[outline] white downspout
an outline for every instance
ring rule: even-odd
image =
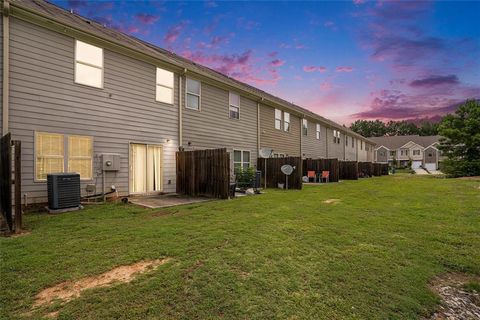
[[[2,83],[3,81],[2,90],[2,135],[8,134],[9,130],[9,17],[10,5],[9,0],[4,0],[3,3],[3,50],[3,72]]]

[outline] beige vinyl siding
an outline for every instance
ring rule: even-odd
[[[357,145],[358,155],[358,161],[361,162],[366,162],[367,160],[367,153],[365,148],[366,142],[359,139],[357,139],[358,147]]]
[[[326,133],[327,127],[323,124],[307,117],[308,123],[308,136],[302,136],[302,154],[303,158],[310,158],[315,159],[322,158],[326,158]],[[316,139],[316,127],[317,123],[321,124],[320,125],[320,139]]]
[[[437,151],[436,149],[432,147],[429,147],[424,150],[424,155],[425,163],[436,163],[437,161]],[[428,155],[432,154],[431,155],[431,156]]]
[[[385,163],[387,162],[389,157],[389,153],[390,151],[384,147],[381,147],[375,151],[376,153],[376,162],[380,162]],[[383,152],[383,156],[382,154]]]
[[[178,147],[178,96],[176,92],[173,106],[155,101],[155,88],[156,66],[127,57],[104,49],[104,89],[89,87],[74,83],[74,39],[14,18],[11,18],[11,89],[10,124],[13,137],[22,141],[22,192],[27,194],[29,201],[45,201],[47,184],[34,182],[34,135],[35,131],[77,135],[93,136],[93,171],[94,177],[89,183],[97,183],[97,193],[101,191],[101,176],[95,178],[100,166],[100,153],[119,153],[121,157],[121,171],[106,174],[106,186],[115,185],[121,195],[128,194],[129,158],[129,142],[156,144],[163,144],[164,158],[163,176],[164,190],[168,192],[175,192],[175,152]],[[178,80],[175,76],[175,93],[178,87]],[[166,139],[171,139],[170,143],[165,143]],[[82,193],[85,186],[85,181],[82,185]]]
[[[283,121],[281,130],[275,129],[275,108],[268,106],[260,105],[260,146],[266,148],[272,148],[276,154],[277,153],[285,154],[291,156],[300,156],[300,145],[301,123],[301,119],[290,112],[290,131],[286,133],[283,129]]]
[[[189,150],[193,149],[218,148],[225,148],[232,153],[230,158],[232,171],[233,169],[233,150],[239,150],[250,151],[251,165],[256,167],[257,155],[257,103],[243,96],[240,96],[240,104],[239,119],[235,119],[229,118],[229,91],[201,82],[201,103],[200,110],[194,110],[183,107],[183,142],[185,149]],[[186,99],[184,94],[181,99]]]
[[[333,139],[334,135],[333,134],[333,130],[337,130],[338,131],[337,129],[328,128],[327,130],[328,136],[327,140],[328,148],[328,158],[336,158],[340,160],[344,160],[345,150],[345,136],[344,132],[341,132],[340,137],[340,143],[334,143]]]

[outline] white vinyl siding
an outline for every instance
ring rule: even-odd
[[[240,109],[240,97],[239,95],[232,92],[229,92],[229,118],[234,119],[239,119]]]
[[[284,112],[283,114],[284,118],[284,130],[285,132],[289,132],[290,130],[290,114],[288,112]]]
[[[307,119],[302,119],[302,132],[303,136],[307,136],[308,132],[308,123]]]
[[[99,88],[103,88],[103,49],[80,41],[76,39],[75,56],[75,81],[76,83],[95,87]]]
[[[321,131],[320,131],[321,129],[320,124],[316,124],[316,139],[318,140],[320,139]]]
[[[169,104],[173,104],[174,94],[174,73],[157,67],[156,70],[156,101],[165,103]]]
[[[234,170],[236,171],[241,168],[246,169],[250,167],[250,153],[249,151],[239,150],[234,150]]]
[[[186,81],[186,108],[187,108],[195,110],[200,110],[201,98],[201,83],[198,81],[191,79],[187,78]]]
[[[281,130],[282,118],[282,111],[278,109],[275,109],[275,129]]]
[[[93,177],[93,138],[89,136],[82,136],[72,135],[66,136],[62,134],[37,132],[35,135],[35,180],[44,182],[47,178],[47,174],[51,173],[74,172],[79,173],[82,180],[91,180]]]

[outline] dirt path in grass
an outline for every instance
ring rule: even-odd
[[[44,305],[48,305],[55,301],[61,300],[64,303],[79,297],[82,291],[93,288],[104,287],[120,282],[123,283],[127,283],[133,280],[136,275],[154,270],[169,261],[171,259],[169,258],[168,258],[149,261],[143,261],[128,265],[120,266],[99,275],[88,277],[75,281],[67,281],[43,290],[36,295],[33,307],[36,308]]]
[[[475,291],[466,289],[465,285],[469,283],[480,283],[480,277],[457,273],[450,273],[435,277],[431,283],[431,289],[440,296],[442,303],[434,314],[428,319],[433,320],[467,320],[480,319],[480,293]]]

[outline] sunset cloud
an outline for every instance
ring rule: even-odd
[[[154,24],[159,18],[159,16],[154,15],[150,14],[140,13],[135,15],[136,21],[137,19],[140,23],[147,24]]]
[[[304,66],[303,69],[303,71],[308,73],[315,72],[320,72],[322,73],[327,71],[327,68],[323,66]]]
[[[410,86],[415,87],[429,87],[448,84],[449,85],[455,85],[459,83],[459,78],[455,75],[449,75],[445,76],[433,76],[421,79],[415,80],[410,83]]]
[[[164,37],[164,41],[169,44],[171,44],[175,42],[180,35],[182,31],[186,28],[189,22],[187,21],[183,21],[179,23],[170,27]]]
[[[335,68],[336,72],[352,72],[354,70],[353,67],[345,66],[340,66]]]

